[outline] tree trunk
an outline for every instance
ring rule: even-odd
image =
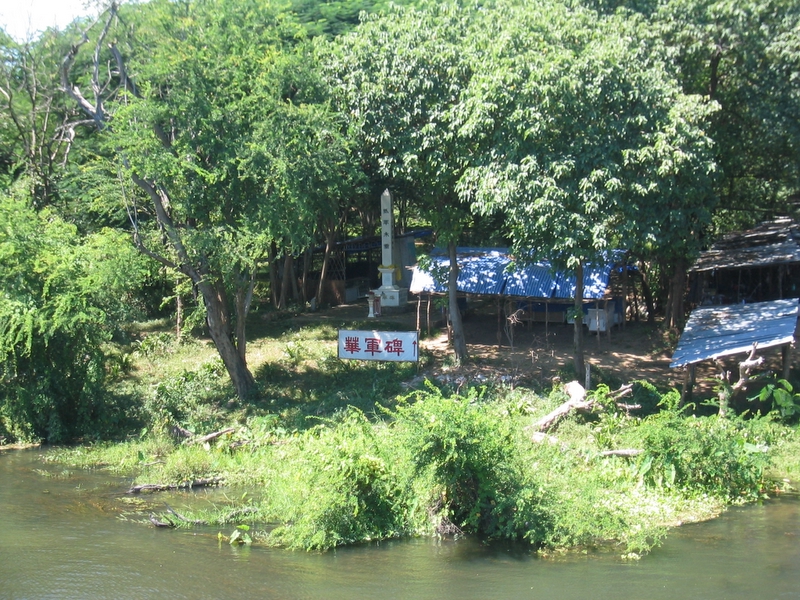
[[[448,287],[449,301],[449,310],[452,327],[453,337],[453,348],[457,364],[461,364],[467,360],[468,356],[462,320],[458,304],[457,287],[457,282],[459,271],[459,267],[457,261],[456,244],[454,241],[448,243],[448,249],[450,260],[450,266]]]
[[[223,362],[240,399],[246,398],[255,386],[255,381],[246,364],[233,342],[231,333],[230,312],[225,296],[224,291],[213,285],[206,280],[202,280],[197,283],[205,304],[210,335]]]
[[[308,295],[308,276],[311,266],[313,255],[313,248],[307,248],[303,255],[303,269],[301,283],[302,297],[303,305],[307,304],[309,300]]]
[[[573,339],[574,353],[573,359],[576,373],[576,377],[579,381],[583,381],[586,375],[584,351],[583,320],[583,297],[584,291],[583,274],[583,265],[581,261],[576,269],[576,288],[574,302],[574,311],[575,315],[574,324],[574,335]]]
[[[655,305],[653,300],[652,291],[648,281],[648,276],[646,266],[644,261],[640,259],[639,264],[642,283],[642,291],[647,309],[648,315],[647,322],[652,325],[655,321]]]
[[[277,275],[277,251],[276,244],[272,242],[269,247],[268,260],[269,264],[270,292],[271,298],[273,305],[276,309],[280,308],[279,301],[279,281]]]
[[[246,320],[251,306],[255,282],[255,271],[251,272],[241,272],[236,291],[236,347],[241,360],[246,363]]]
[[[287,253],[286,260],[285,270],[290,274],[291,279],[290,279],[292,294],[292,298],[295,303],[299,302],[301,297],[299,292],[298,285],[298,280],[295,272],[294,259],[291,253]]]
[[[176,283],[176,338],[179,343],[182,338],[184,314],[183,305],[183,300],[182,295],[179,289],[179,280]]]
[[[134,229],[134,243],[141,252],[168,267],[184,274],[193,282],[203,299],[206,309],[209,331],[216,348],[225,365],[239,398],[246,398],[255,385],[255,381],[248,369],[243,357],[239,355],[232,339],[230,308],[223,288],[212,283],[207,267],[203,262],[197,267],[183,243],[180,231],[176,227],[167,209],[169,198],[166,190],[132,173],[133,182],[150,197],[158,220],[166,235],[166,242],[172,247],[178,260],[177,264],[169,259],[149,249],[144,243],[137,229]]]
[[[280,297],[279,302],[280,309],[286,309],[287,305],[287,298],[291,283],[290,277],[292,269],[291,256],[288,251],[284,250],[284,263]]]
[[[684,298],[686,286],[686,259],[680,259],[675,263],[673,275],[670,280],[670,288],[668,296],[669,300],[665,318],[665,327],[672,329],[680,329],[683,327],[684,309]]]
[[[333,250],[336,234],[336,227],[332,222],[326,232],[326,244],[317,292],[316,296],[317,300],[317,306],[320,307],[324,299],[324,288],[327,277],[327,273],[330,260],[330,256]]]

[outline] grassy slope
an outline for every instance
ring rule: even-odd
[[[341,361],[336,358],[336,327],[359,328],[360,323],[308,322],[280,318],[255,322],[247,355],[260,386],[259,393],[244,403],[237,400],[210,344],[196,340],[177,344],[171,334],[152,332],[137,343],[118,387],[137,399],[141,433],[130,442],[74,449],[55,458],[79,466],[104,467],[136,475],[138,483],[175,483],[220,476],[228,486],[243,486],[249,492],[188,517],[219,525],[273,522],[279,528],[256,539],[291,547],[320,548],[395,535],[470,532],[489,537],[524,538],[542,550],[611,544],[626,553],[644,552],[663,536],[666,527],[715,515],[728,503],[752,499],[759,494],[761,466],[739,451],[745,438],[755,444],[767,439],[778,448],[771,475],[794,477],[800,470],[792,449],[798,445],[793,431],[763,423],[751,431],[699,420],[699,437],[676,440],[672,418],[650,423],[612,411],[588,419],[577,416],[568,419],[556,430],[557,443],[533,443],[525,427],[565,399],[558,390],[543,396],[530,390],[489,383],[469,392],[470,384],[431,387],[411,398],[403,382],[418,381],[416,365]],[[734,456],[732,471],[740,467],[744,483],[680,473],[680,459],[653,453],[649,465],[641,458],[600,457],[601,450],[637,444],[681,446],[686,461],[699,462],[709,453],[724,451]],[[203,445],[190,443],[170,435],[176,425],[200,435],[231,426],[235,431]],[[705,440],[721,446],[705,448]]]

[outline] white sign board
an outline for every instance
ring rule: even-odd
[[[339,330],[338,347],[338,355],[340,359],[349,359],[418,362],[418,335],[417,331],[393,332]]]

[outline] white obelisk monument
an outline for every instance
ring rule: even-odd
[[[392,200],[391,194],[387,188],[381,196],[381,231],[382,263],[378,268],[381,274],[382,286],[373,292],[381,297],[381,306],[393,307],[406,306],[408,290],[395,285],[394,278],[398,266],[394,264],[394,234]]]

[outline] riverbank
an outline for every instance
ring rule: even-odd
[[[708,600],[744,600],[791,597],[800,585],[800,571],[793,567],[800,561],[800,500],[780,499],[732,508],[716,519],[671,530],[663,544],[634,564],[622,557],[621,547],[605,552],[571,552],[542,555],[523,543],[488,543],[476,536],[416,537],[360,544],[325,552],[290,552],[258,545],[233,545],[216,534],[230,535],[236,526],[155,529],[148,519],[151,511],[165,511],[165,502],[182,515],[187,507],[221,503],[243,491],[227,487],[131,496],[123,493],[131,481],[102,470],[70,469],[40,460],[48,448],[0,453],[0,514],[4,515],[0,538],[3,555],[0,567],[3,597],[39,599],[62,597],[92,599],[109,598],[255,598],[289,600],[324,598],[333,600],[378,596],[401,600],[474,600],[497,598],[584,600],[704,598]]]
[[[305,430],[285,430],[275,418],[252,417],[234,426],[232,431],[201,444],[150,435],[125,443],[71,449],[49,454],[48,458],[73,467],[108,469],[117,474],[135,474],[135,487],[157,485],[185,486],[223,483],[231,492],[213,506],[163,509],[155,493],[147,496],[157,507],[149,520],[153,524],[185,529],[204,525],[218,527],[223,538],[282,547],[321,550],[358,542],[412,536],[476,536],[483,539],[523,540],[543,554],[573,550],[606,549],[634,559],[661,543],[671,527],[716,517],[725,507],[764,498],[776,485],[765,478],[775,448],[794,439],[790,430],[765,419],[746,420],[688,416],[670,407],[645,417],[635,417],[606,398],[598,398],[597,412],[569,415],[543,436],[531,427],[567,397],[557,390],[544,398],[521,388],[468,389],[460,394],[430,386],[370,415],[353,408],[325,418],[316,418]],[[630,448],[641,450],[637,455],[618,451]],[[234,534],[247,528],[247,537]]]
[[[211,505],[173,510],[149,503],[146,525],[181,528],[218,526],[220,535],[233,541],[318,550],[366,541],[412,536],[474,536],[484,539],[522,540],[542,553],[601,547],[635,558],[659,544],[670,527],[713,517],[730,505],[757,500],[800,472],[795,431],[766,418],[717,418],[712,407],[680,407],[677,393],[657,377],[636,379],[635,365],[653,365],[644,359],[616,365],[610,353],[605,367],[595,360],[593,387],[580,408],[543,427],[541,420],[569,399],[562,383],[570,373],[553,340],[543,342],[557,368],[542,360],[526,371],[516,361],[520,351],[531,353],[520,332],[514,349],[500,347],[492,357],[472,338],[473,361],[457,369],[450,363],[440,334],[423,338],[420,364],[338,360],[336,353],[337,329],[377,327],[398,331],[416,327],[414,312],[389,315],[378,321],[359,320],[354,308],[342,307],[317,315],[268,313],[253,322],[247,356],[259,384],[258,392],[244,401],[236,398],[218,358],[203,339],[178,339],[163,329],[140,329],[121,363],[115,394],[128,401],[129,439],[115,444],[97,444],[48,454],[49,458],[73,467],[101,468],[133,478],[131,491],[158,496],[149,490],[223,485],[232,492]],[[659,357],[665,341],[653,332],[648,337],[630,328],[633,339],[615,332],[614,343],[647,345],[651,356]]]

